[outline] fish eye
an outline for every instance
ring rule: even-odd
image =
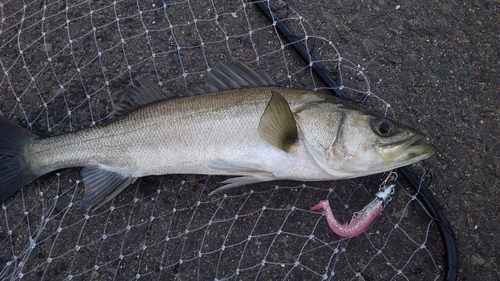
[[[384,137],[392,135],[395,131],[395,124],[391,121],[388,119],[383,118],[379,118],[374,121],[373,128],[376,133],[380,136],[384,136]]]

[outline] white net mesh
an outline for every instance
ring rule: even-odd
[[[399,182],[392,200],[368,231],[353,239],[343,239],[332,233],[321,213],[308,210],[320,200],[329,199],[335,215],[344,223],[372,200],[383,177],[377,176],[347,181],[309,183],[305,185],[291,181],[265,183],[230,190],[226,195],[208,196],[224,177],[177,175],[142,178],[109,203],[95,211],[78,210],[83,192],[80,170],[76,168],[46,175],[24,188],[3,204],[0,214],[0,279],[45,280],[77,279],[214,280],[430,280],[438,278],[442,267],[442,246],[432,221],[408,187]],[[13,0],[0,3],[1,20],[0,29],[0,110],[3,115],[38,134],[58,134],[97,124],[110,112],[134,75],[147,77],[173,92],[183,93],[201,85],[205,71],[228,54],[269,73],[280,85],[321,91],[325,87],[253,4],[240,1],[21,1]],[[316,34],[299,12],[281,2],[270,2],[275,11],[351,97],[384,114],[393,114],[390,105],[372,93],[366,78],[356,65],[341,57],[333,42]]]

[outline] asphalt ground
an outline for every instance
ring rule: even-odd
[[[392,105],[398,121],[419,129],[427,135],[428,141],[438,147],[438,154],[424,162],[433,175],[429,189],[442,208],[456,234],[459,257],[459,280],[499,280],[498,263],[500,242],[498,217],[500,193],[498,187],[500,160],[499,130],[500,108],[499,102],[500,78],[498,68],[500,61],[498,44],[500,37],[500,1],[470,1],[466,3],[451,1],[362,1],[354,3],[350,1],[285,1],[273,3],[278,12],[286,15],[288,9],[292,9],[304,16],[312,32],[333,41],[342,56],[359,65],[368,78],[374,92]],[[75,111],[70,124],[64,120],[57,124],[67,113],[67,108],[51,108],[49,120],[56,120],[52,133],[60,133],[90,125],[87,111]],[[100,121],[110,110],[109,104],[115,101],[119,91],[112,96],[104,91],[97,95],[90,107],[95,115],[92,120]],[[16,102],[11,97],[3,102],[1,110],[15,120],[21,121],[25,118],[16,107]],[[28,96],[23,99],[23,112],[40,112],[39,99]],[[194,58],[201,55],[196,49],[183,57],[195,71],[203,71],[204,67]],[[105,77],[96,75],[83,79],[90,93]],[[244,43],[232,55],[244,60],[250,45]],[[47,124],[40,118],[32,126],[33,131],[47,132]],[[30,76],[20,72],[19,80],[12,83],[22,89]],[[47,72],[44,87],[53,88],[58,82],[50,79],[51,72]],[[108,42],[117,38],[98,38],[102,48],[113,48]],[[63,73],[67,64],[54,64],[54,73]],[[80,48],[92,51],[93,40],[81,43]],[[107,58],[123,64],[120,53],[116,52]],[[27,63],[38,63],[42,54],[34,53]],[[73,178],[79,178],[77,169],[62,174]],[[54,100],[53,104],[67,104],[71,107],[78,106],[68,101]],[[103,227],[97,224],[87,226],[90,233]],[[154,74],[169,78],[169,73],[161,69]],[[172,85],[173,90],[185,90],[185,84]],[[77,87],[70,87],[69,94],[81,92]],[[39,36],[40,30],[32,29],[32,38]],[[5,59],[10,57],[9,50],[1,50]],[[115,80],[112,88],[121,88],[121,84]],[[57,37],[52,37],[51,45],[57,46]],[[89,261],[83,259],[75,261],[84,265]],[[81,64],[87,64],[83,51]],[[174,176],[171,183],[180,182]],[[20,202],[18,210],[24,209]],[[103,72],[97,67],[96,73]]]

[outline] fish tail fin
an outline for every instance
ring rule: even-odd
[[[18,126],[5,117],[0,116],[0,203],[8,199],[25,185],[31,182],[40,176],[31,171],[25,160],[22,152],[24,147],[33,141],[37,136],[28,131]]]

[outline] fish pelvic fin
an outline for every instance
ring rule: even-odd
[[[84,195],[80,205],[80,209],[85,209],[92,206],[96,206],[94,210],[99,208],[120,193],[127,187],[134,182],[137,178],[126,177],[116,172],[106,170],[99,167],[86,167],[82,169],[82,175],[85,188]]]
[[[272,92],[272,96],[261,118],[258,129],[259,135],[267,142],[277,148],[286,152],[288,152],[293,144],[298,140],[298,131],[296,121],[290,108],[287,102],[281,94],[273,90]]]
[[[227,161],[220,159],[215,159],[204,162],[203,165],[208,168],[216,170],[223,172],[227,174],[228,173],[238,175],[251,175],[258,174],[270,176],[273,176],[273,173],[266,171],[248,167],[231,163]]]
[[[221,182],[221,183],[226,184],[209,193],[209,195],[213,195],[234,187],[263,182],[275,180],[277,178],[262,174],[258,174],[256,175],[248,176],[232,178],[226,180]]]
[[[204,164],[206,167],[223,172],[227,174],[244,175],[247,176],[232,178],[228,179],[222,182],[225,185],[211,192],[209,195],[212,195],[221,192],[230,188],[250,184],[275,180],[276,178],[272,172],[257,169],[234,164],[224,160],[220,159],[216,159],[205,162]]]
[[[32,172],[23,154],[24,147],[39,137],[25,129],[18,126],[5,117],[0,116],[0,156],[4,156],[0,160],[0,202],[3,202],[9,198],[24,186],[41,176]]]

